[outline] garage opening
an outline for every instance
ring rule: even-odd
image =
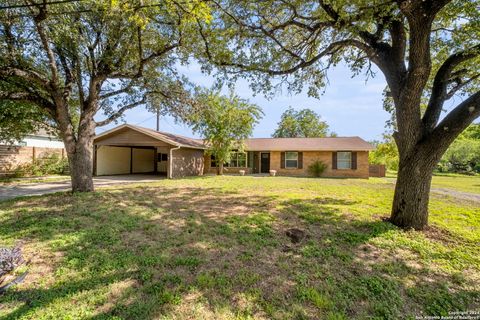
[[[157,156],[156,147],[132,147],[110,146],[103,145],[101,146],[97,146],[95,159],[96,167],[96,175],[106,175],[129,174],[147,173],[151,174],[157,172]]]

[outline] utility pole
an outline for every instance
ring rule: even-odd
[[[157,109],[156,120],[156,131],[159,131],[159,125],[160,117],[160,113],[159,109]]]

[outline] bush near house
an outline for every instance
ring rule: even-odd
[[[315,177],[320,177],[323,173],[326,170],[327,166],[325,163],[320,160],[317,160],[311,164],[308,168],[308,172]]]

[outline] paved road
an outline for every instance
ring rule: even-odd
[[[46,194],[70,190],[71,186],[71,182],[68,180],[63,181],[47,182],[4,185],[0,185],[0,201],[23,196],[29,196]],[[154,182],[165,178],[164,177],[151,175],[120,175],[116,176],[110,176],[94,177],[94,186],[106,186],[120,184],[137,183]]]
[[[431,191],[433,193],[450,196],[458,199],[476,202],[480,203],[480,194],[466,192],[460,191],[444,188],[432,188]]]

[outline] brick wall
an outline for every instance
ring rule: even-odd
[[[308,151],[303,152],[303,169],[291,169],[281,168],[281,152],[277,151],[270,151],[270,170],[276,170],[278,175],[293,176],[309,176],[308,167],[317,160],[319,160],[327,164],[327,168],[322,176],[329,177],[344,177],[367,178],[369,177],[369,173],[368,152],[365,151],[357,152],[357,170],[344,170],[340,169],[334,170],[332,168],[332,152],[324,152],[316,151],[312,152]],[[226,174],[237,174],[239,170],[245,170],[247,174],[252,174],[252,168],[230,168],[226,167],[223,172]],[[209,156],[205,156],[205,173],[216,174],[216,168],[211,166],[211,160]]]
[[[177,150],[173,150],[172,177],[175,178],[189,176],[195,176],[202,175],[204,171],[204,150],[182,148]]]
[[[0,175],[3,175],[11,173],[19,166],[24,164],[31,163],[36,159],[40,159],[53,153],[56,153],[61,156],[66,156],[65,150],[62,148],[54,148],[32,147],[20,147],[16,146],[0,145]]]
[[[357,170],[347,169],[340,169],[332,170],[332,152],[322,151],[307,151],[303,152],[303,169],[291,169],[281,168],[281,152],[272,151],[270,154],[270,170],[277,170],[277,175],[309,176],[308,167],[315,161],[319,160],[325,163],[327,167],[323,174],[324,177],[344,177],[367,178],[369,177],[368,151],[357,152]]]

